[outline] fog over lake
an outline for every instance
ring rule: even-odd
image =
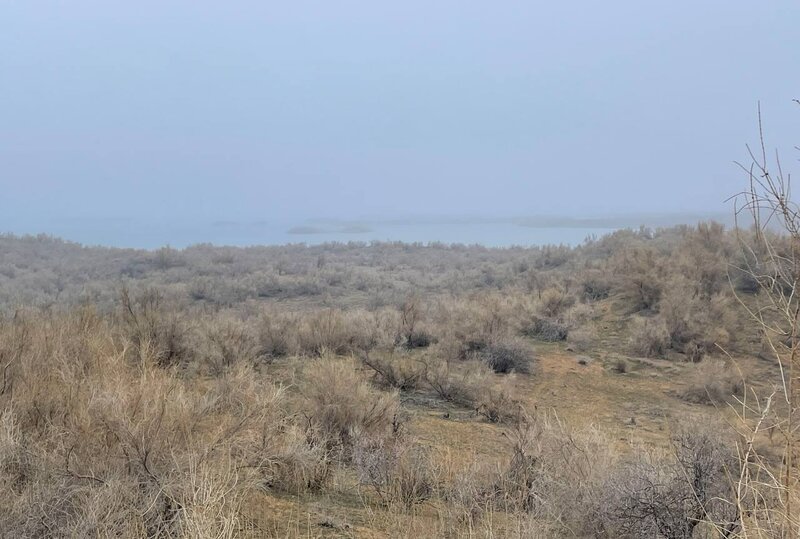
[[[163,221],[140,221],[133,219],[51,219],[46,228],[49,234],[86,245],[93,245],[153,249],[167,245],[177,248],[203,243],[234,246],[275,245],[301,243],[312,245],[331,243],[399,241],[409,243],[477,244],[492,247],[529,246],[550,244],[576,246],[591,238],[597,238],[621,228],[658,227],[686,224],[712,219],[730,224],[729,216],[722,214],[666,214],[662,215],[634,215],[577,219],[564,217],[480,218],[473,217],[451,218],[439,217],[345,221],[334,219],[313,219],[296,222],[280,220],[197,222]],[[18,235],[39,234],[38,224],[18,221],[6,231]]]

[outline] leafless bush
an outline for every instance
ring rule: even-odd
[[[511,372],[528,373],[532,370],[533,354],[530,346],[520,340],[516,339],[505,338],[501,340],[500,339],[490,343],[481,349],[476,351],[475,356],[487,364],[495,373],[506,374]]]
[[[659,358],[665,356],[670,345],[669,334],[666,325],[660,317],[650,318],[636,317],[631,320],[630,340],[629,344],[632,353],[645,357]]]
[[[396,393],[380,391],[372,387],[364,375],[357,368],[357,364],[352,359],[335,359],[326,357],[309,364],[304,370],[303,383],[301,390],[304,397],[305,412],[328,440],[346,449],[351,447],[355,439],[361,436],[377,435],[391,430],[397,426],[399,401]]]
[[[379,341],[379,337],[376,326],[370,314],[363,311],[344,312],[336,309],[329,309],[301,317],[297,333],[297,340],[299,351],[305,355],[322,356],[328,353],[343,355],[373,349]]]
[[[194,345],[194,355],[212,375],[217,375],[239,362],[253,364],[258,356],[258,347],[255,337],[250,333],[250,328],[238,319],[228,316],[203,321],[196,330],[198,342]]]
[[[459,405],[476,408],[480,401],[482,393],[492,384],[492,372],[484,362],[476,360],[452,363],[438,356],[426,360],[425,379],[430,386],[442,399]]]
[[[535,317],[527,326],[523,328],[523,334],[535,339],[546,342],[556,342],[565,340],[567,338],[569,331],[568,325],[562,321],[545,318]]]
[[[490,386],[484,388],[481,392],[476,411],[481,416],[491,422],[501,422],[516,421],[523,410],[521,403],[515,396],[510,377]]]
[[[575,303],[575,298],[564,291],[563,289],[552,287],[542,292],[539,304],[539,312],[543,317],[552,319],[560,317],[565,311]]]
[[[126,287],[120,291],[120,301],[121,317],[125,325],[126,333],[132,344],[131,351],[135,353],[137,361],[152,362],[162,366],[172,366],[186,360],[188,356],[186,341],[187,326],[176,310],[167,309],[162,294],[154,289],[146,290],[134,298]]]
[[[649,451],[638,451],[635,462],[621,469],[611,486],[615,493],[610,511],[610,516],[618,534],[627,537],[659,536],[669,539],[691,539],[698,530],[705,528],[705,533],[720,532],[724,538],[738,531],[738,513],[733,498],[733,487],[727,478],[738,475],[735,455],[726,446],[726,440],[713,432],[709,433],[706,426],[691,426],[680,431],[672,438],[672,455],[664,455]]]
[[[568,339],[567,340],[570,346],[575,350],[579,352],[587,352],[596,349],[599,338],[597,331],[593,327],[586,326],[569,331]]]
[[[399,503],[407,508],[424,501],[433,494],[435,480],[429,455],[424,447],[418,444],[395,435],[388,437],[366,437],[359,440],[353,451],[353,460],[361,483],[370,486],[384,504],[392,504]]]
[[[366,352],[361,355],[362,363],[374,372],[374,376],[379,385],[397,389],[401,391],[410,391],[416,389],[424,377],[425,364],[417,359],[404,355],[391,352],[384,354],[372,354]]]
[[[741,376],[732,365],[727,364],[722,360],[716,360],[706,359],[697,365],[689,375],[690,382],[689,386],[679,392],[680,397],[689,402],[700,404],[724,403],[733,397],[743,397],[744,383]]]

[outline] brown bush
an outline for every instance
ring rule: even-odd
[[[569,331],[567,342],[575,351],[582,352],[589,352],[596,349],[599,340],[599,336],[596,330],[590,326],[586,326]]]
[[[359,440],[353,451],[353,459],[360,482],[370,487],[384,504],[400,504],[408,508],[431,497],[434,491],[435,479],[430,458],[426,449],[417,443],[396,435],[388,437],[366,437]]]
[[[231,316],[222,316],[202,321],[195,330],[195,338],[191,348],[195,359],[199,362],[204,369],[213,375],[217,375],[239,363],[253,364],[259,354],[257,341],[249,327],[240,320]]]
[[[664,321],[658,317],[652,318],[634,317],[631,322],[630,336],[629,345],[632,353],[641,356],[655,358],[665,357],[670,344],[669,333]]]
[[[535,317],[530,323],[523,328],[522,333],[527,336],[545,342],[553,342],[564,341],[567,337],[569,333],[568,325],[562,321],[546,318]]]
[[[522,405],[516,397],[512,385],[511,378],[506,378],[501,381],[484,388],[481,392],[480,396],[476,409],[477,414],[494,423],[501,422],[516,421],[523,410]]]
[[[496,373],[505,374],[513,372],[526,373],[530,373],[532,369],[532,364],[534,359],[532,349],[524,342],[518,339],[505,338],[496,340],[475,351],[474,356],[484,362]]]
[[[671,346],[686,355],[692,361],[698,361],[707,354],[712,354],[722,349],[730,350],[734,345],[734,336],[740,332],[740,322],[731,297],[726,293],[717,293],[711,296],[702,296],[691,290],[690,284],[680,280],[668,288],[659,305],[659,310],[669,333]]]
[[[552,287],[547,289],[542,292],[539,302],[538,310],[543,317],[552,319],[560,317],[565,311],[575,303],[575,298],[568,294],[561,288]]]
[[[305,366],[303,373],[303,381],[300,389],[304,399],[303,406],[306,414],[330,443],[349,449],[358,437],[383,434],[393,429],[398,421],[399,403],[397,393],[380,391],[372,387],[364,374],[357,367],[357,363],[351,359],[337,359],[326,357]]]
[[[450,362],[438,356],[426,359],[425,379],[432,389],[443,399],[452,403],[473,408],[477,407],[484,391],[493,383],[491,370],[484,362],[477,360],[458,362]]]
[[[394,388],[403,391],[410,391],[416,389],[424,378],[425,364],[419,360],[405,355],[391,352],[384,354],[372,354],[366,352],[361,355],[361,362],[374,373],[374,379],[379,386]]]
[[[736,475],[737,466],[735,456],[728,448],[727,440],[715,430],[709,432],[708,425],[691,425],[681,429],[673,436],[671,454],[661,454],[655,451],[638,451],[633,462],[616,470],[609,483],[615,494],[606,508],[606,521],[611,531],[619,536],[631,537],[661,536],[673,539],[690,539],[707,524],[706,533],[714,529],[721,530],[729,536],[737,530],[736,507],[731,502],[733,495],[732,486],[728,478]]]
[[[699,404],[707,404],[722,403],[734,396],[742,396],[744,389],[744,382],[739,372],[731,365],[722,360],[707,359],[696,365],[688,374],[689,385],[679,392],[679,396],[686,401]]]
[[[125,334],[131,344],[130,350],[135,356],[136,362],[152,362],[161,366],[173,366],[187,360],[189,355],[187,343],[187,324],[176,310],[167,308],[162,294],[154,289],[148,289],[133,298],[128,289],[124,287],[120,293],[120,310],[125,329]]]

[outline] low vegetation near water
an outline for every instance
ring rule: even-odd
[[[747,388],[767,389],[780,377],[761,330],[747,315],[765,297],[760,281],[749,270],[757,253],[742,250],[741,238],[716,223],[656,230],[622,230],[576,247],[508,248],[388,243],[238,248],[204,246],[146,251],[84,247],[49,237],[0,236],[0,478],[5,498],[0,507],[0,534],[10,537],[82,536],[151,537],[733,537],[742,532],[743,512],[736,479],[742,474],[742,431],[734,429]],[[781,461],[781,443],[767,430],[749,441],[765,463]],[[777,249],[791,248],[786,237],[773,237]]]

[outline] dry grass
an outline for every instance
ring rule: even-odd
[[[7,536],[236,537],[402,536],[411,537],[632,537],[657,534],[655,516],[646,529],[633,528],[622,516],[644,487],[631,477],[671,480],[663,496],[698,494],[678,487],[673,426],[691,419],[704,420],[724,412],[694,402],[721,402],[737,392],[731,364],[709,357],[719,344],[731,352],[749,379],[761,384],[775,373],[751,354],[759,345],[745,332],[718,270],[729,257],[728,235],[700,228],[653,233],[620,233],[577,249],[507,250],[395,246],[330,247],[321,263],[316,249],[288,248],[279,254],[234,249],[221,253],[209,247],[165,251],[127,261],[128,289],[98,287],[95,301],[73,302],[69,293],[53,307],[10,310],[0,318],[0,480],[8,499],[0,509],[0,533]],[[728,439],[714,429],[708,448]],[[714,475],[715,500],[727,498]],[[14,280],[25,273],[15,261]]]

